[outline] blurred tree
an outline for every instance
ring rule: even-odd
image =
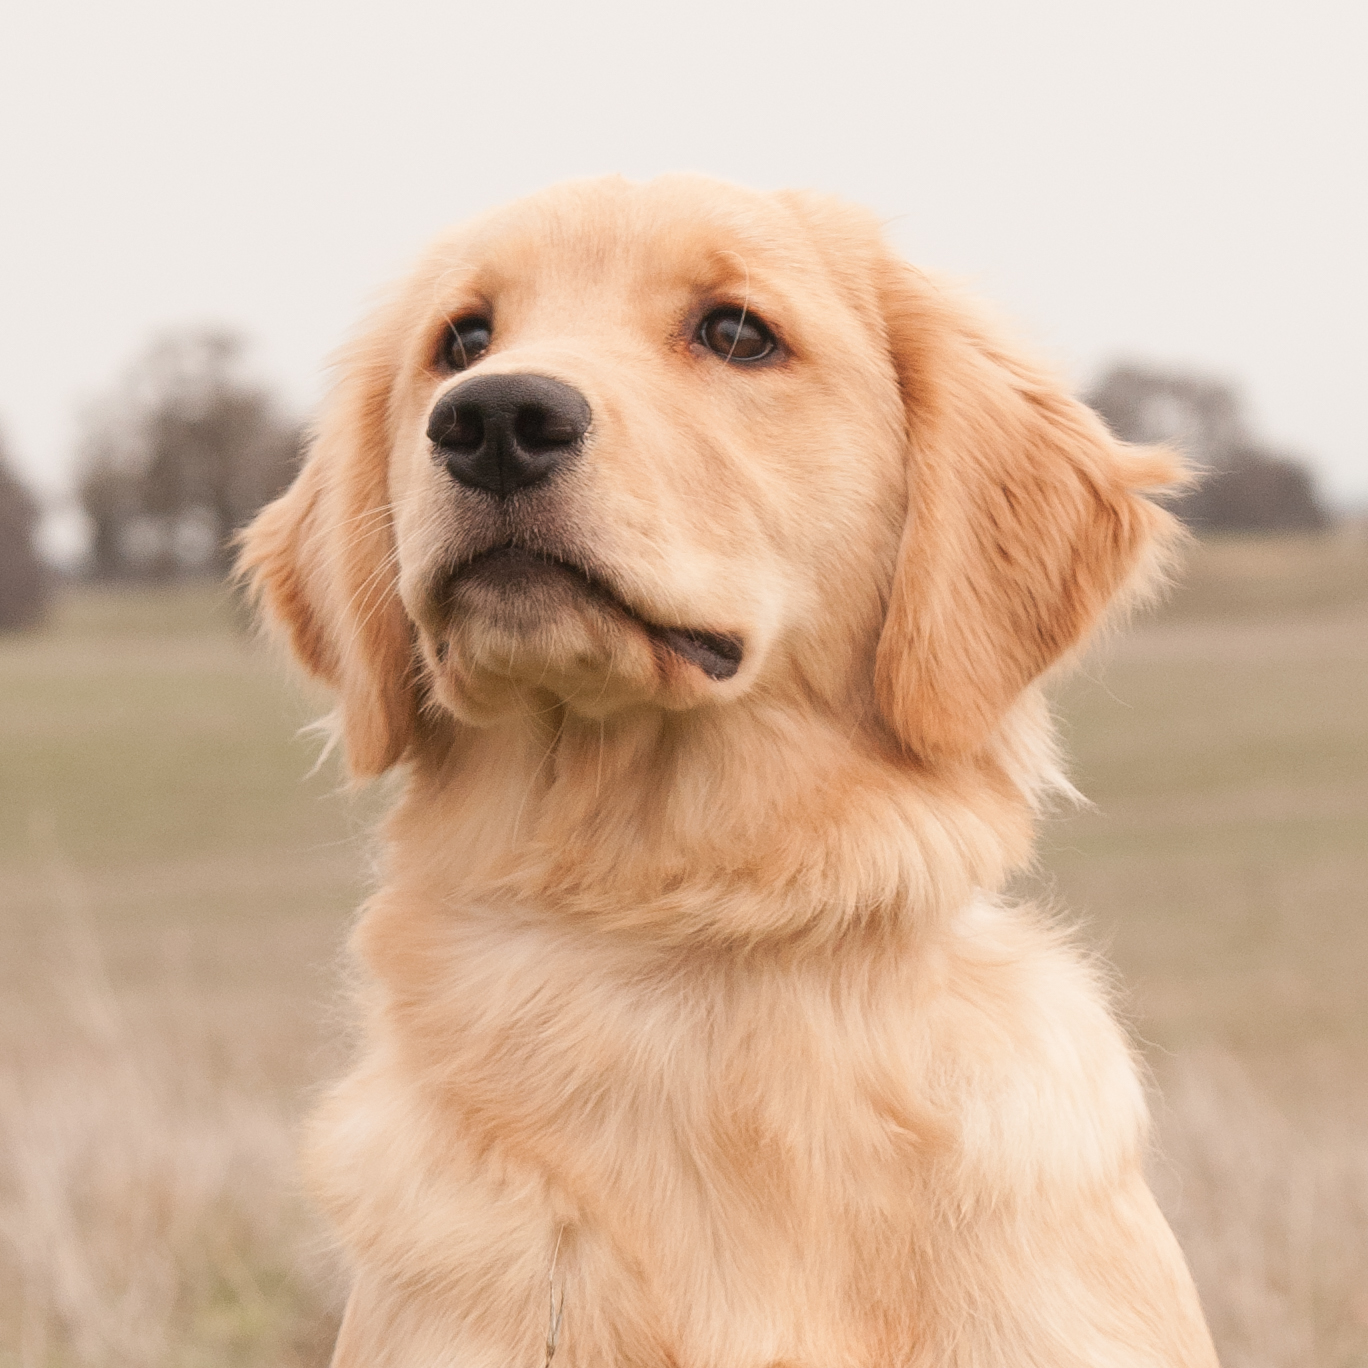
[[[49,583],[48,572],[34,542],[41,512],[35,499],[12,471],[2,443],[0,443],[0,630],[12,630],[36,625],[42,618],[46,607]]]
[[[1168,442],[1180,448],[1197,467],[1198,486],[1175,502],[1176,511],[1196,530],[1267,531],[1319,529],[1328,523],[1308,469],[1293,457],[1265,449],[1251,436],[1238,392],[1224,383],[1179,372],[1119,364],[1108,371],[1085,398],[1121,440],[1136,442]]]
[[[171,334],[156,341],[131,367],[117,391],[87,410],[81,454],[80,498],[93,527],[91,561],[98,576],[165,576],[227,569],[231,559],[230,535],[288,483],[298,464],[302,435],[299,425],[283,417],[269,393],[241,376],[242,339],[221,330]]]

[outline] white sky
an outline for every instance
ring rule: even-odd
[[[54,501],[67,489],[78,406],[106,389],[153,332],[170,325],[223,320],[255,340],[257,370],[302,410],[319,395],[323,362],[374,293],[443,224],[561,178],[616,170],[635,177],[688,168],[763,187],[810,184],[870,204],[889,219],[893,239],[917,263],[967,276],[1025,326],[1081,385],[1113,357],[1190,365],[1243,384],[1261,436],[1308,457],[1338,502],[1368,503],[1368,267],[1368,7],[1359,0],[1144,0],[938,0],[934,3],[620,3],[250,0],[10,1],[0,22],[0,430],[24,473]]]

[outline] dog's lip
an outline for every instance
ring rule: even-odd
[[[744,640],[736,633],[663,625],[646,617],[628,603],[602,574],[561,555],[550,554],[510,541],[482,552],[454,566],[447,581],[448,591],[474,572],[488,571],[494,579],[549,569],[562,572],[573,578],[589,596],[628,617],[652,639],[718,683],[734,677],[739,670],[744,654]]]

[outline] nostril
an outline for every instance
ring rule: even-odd
[[[582,435],[581,429],[564,415],[557,415],[541,404],[533,403],[519,406],[514,416],[514,438],[519,447],[530,453],[539,453],[576,442]]]
[[[485,441],[485,426],[484,417],[478,405],[466,403],[458,405],[442,414],[442,421],[430,423],[428,435],[435,445],[444,450],[471,453],[478,451]]]

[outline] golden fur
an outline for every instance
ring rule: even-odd
[[[895,259],[867,214],[812,194],[757,194],[693,177],[568,184],[491,215],[440,240],[347,352],[305,469],[246,534],[243,565],[305,666],[338,691],[338,726],[354,776],[405,770],[386,833],[382,880],[354,935],[363,981],[364,1051],[312,1123],[308,1169],[354,1263],[355,1282],[334,1363],[352,1368],[536,1368],[553,1338],[556,1368],[897,1368],[1211,1365],[1215,1360],[1184,1262],[1143,1181],[1147,1117],[1134,1063],[1089,965],[1037,913],[996,896],[1030,857],[1033,810],[1060,780],[1038,678],[1084,639],[1109,603],[1150,576],[1172,520],[1139,494],[1176,478],[1167,453],[1123,448],[1047,374],[1021,358],[944,286]],[[452,483],[426,437],[427,414],[454,378],[434,363],[451,322],[476,310],[493,316],[493,343],[475,373],[549,375],[582,391],[595,416],[580,460],[507,503]],[[547,575],[522,597],[450,590],[452,572],[502,536],[547,558]],[[775,364],[731,365],[696,342],[699,314],[721,301],[768,321],[783,345]],[[717,680],[654,640],[643,623],[734,634],[746,648],[735,677]],[[591,567],[616,607],[551,571],[555,560]]]

